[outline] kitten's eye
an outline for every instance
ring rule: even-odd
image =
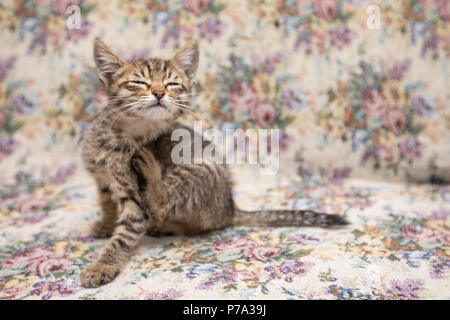
[[[144,85],[147,90],[150,88],[150,84],[144,81],[136,80],[129,80],[124,82],[123,82],[118,86],[121,88],[125,88],[128,90],[135,91],[144,89]]]
[[[170,82],[166,84],[166,87],[173,86],[181,86],[181,84],[174,82]]]
[[[149,86],[149,84],[145,82],[141,81],[137,81],[133,80],[132,81],[128,81],[131,83],[140,85],[144,85]]]

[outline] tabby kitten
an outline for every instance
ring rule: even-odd
[[[125,61],[113,53],[100,39],[96,39],[94,45],[94,56],[100,79],[103,83],[109,98],[108,106],[97,115],[82,141],[82,155],[84,166],[96,181],[101,207],[101,218],[92,227],[92,234],[97,237],[111,237],[98,259],[81,274],[81,283],[87,287],[98,287],[112,281],[124,266],[132,250],[145,233],[188,235],[240,225],[267,226],[327,226],[347,224],[343,217],[305,210],[283,210],[248,212],[236,208],[232,196],[231,176],[225,165],[207,164],[173,164],[170,157],[172,149],[178,142],[171,141],[171,132],[183,126],[175,121],[187,110],[190,94],[199,60],[198,42],[190,41],[169,60],[154,58],[131,61]]]

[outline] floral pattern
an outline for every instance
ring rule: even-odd
[[[238,183],[234,194],[240,207],[269,206],[298,208],[311,207],[319,210],[344,213],[352,223],[348,228],[332,230],[316,228],[232,228],[196,237],[145,237],[125,269],[114,282],[98,289],[84,289],[79,284],[80,271],[99,255],[105,241],[89,237],[89,226],[98,216],[93,183],[77,184],[68,179],[60,188],[57,184],[37,186],[18,196],[11,190],[9,195],[3,195],[1,228],[2,234],[0,249],[0,297],[12,299],[154,299],[213,298],[340,299],[449,299],[450,253],[449,212],[450,190],[448,186],[404,185],[369,182],[347,182],[343,184],[331,184],[311,183],[294,186],[286,181],[265,181],[258,190],[246,188],[245,183]],[[244,170],[237,173],[248,181],[252,179],[252,174]]]
[[[380,167],[393,168],[395,172],[402,161],[411,164],[417,159],[421,157],[424,146],[417,138],[427,125],[427,119],[431,117],[436,108],[434,100],[421,94],[424,84],[420,82],[403,84],[401,82],[404,74],[408,69],[411,62],[407,61],[397,61],[389,68],[382,73],[375,71],[373,66],[364,62],[360,63],[360,72],[351,75],[347,82],[339,81],[337,92],[330,88],[328,92],[328,102],[331,110],[317,110],[317,121],[326,131],[326,140],[332,140],[329,136],[336,135],[343,141],[350,140],[354,151],[364,146],[361,163],[372,162],[375,168]],[[336,127],[342,129],[336,131]]]
[[[370,2],[357,0],[237,1],[211,0],[141,1],[45,0],[4,1],[0,5],[0,35],[4,44],[0,56],[0,262],[0,299],[168,299],[209,298],[338,299],[450,299],[450,211],[449,166],[450,106],[448,84],[450,45],[450,2],[443,0],[379,1],[381,29],[371,30],[366,26]],[[95,113],[106,105],[107,97],[96,75],[91,54],[93,37],[100,36],[126,59],[170,54],[192,36],[200,40],[201,58],[192,111],[185,120],[204,119],[204,127],[231,128],[280,128],[280,175],[262,177],[249,168],[234,168],[236,184],[235,195],[240,208],[307,208],[346,215],[352,224],[344,229],[294,228],[231,228],[196,237],[145,237],[125,269],[114,282],[95,290],[80,287],[79,273],[98,256],[105,242],[89,236],[89,225],[99,216],[94,184],[81,167],[78,144]],[[68,29],[69,6],[77,6],[80,14],[80,29]]]

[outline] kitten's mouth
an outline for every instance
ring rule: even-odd
[[[148,105],[147,107],[149,108],[153,108],[158,107],[165,108],[165,106],[159,103],[155,103],[157,104]]]

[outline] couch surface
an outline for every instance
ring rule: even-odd
[[[367,20],[378,11],[369,1],[311,0],[283,1],[229,1],[207,0],[161,1],[92,1],[70,0],[1,1],[0,5],[0,192],[0,298],[5,299],[309,299],[450,299],[450,104],[449,78],[450,36],[450,2],[445,0],[379,2],[380,27]],[[277,128],[281,130],[280,174],[262,177],[255,168],[243,166],[234,167],[236,201],[242,209],[279,208],[316,210],[345,215],[352,224],[343,228],[231,228],[195,237],[145,237],[122,272],[114,282],[97,289],[80,288],[79,273],[98,256],[106,240],[93,239],[88,226],[99,217],[95,187],[81,166],[78,144],[95,113],[106,105],[105,93],[97,78],[92,57],[92,41],[98,35],[124,58],[131,59],[154,55],[168,57],[189,38],[199,38],[201,53],[196,94],[192,107],[196,116],[187,115],[186,122],[202,119],[204,128]]]

